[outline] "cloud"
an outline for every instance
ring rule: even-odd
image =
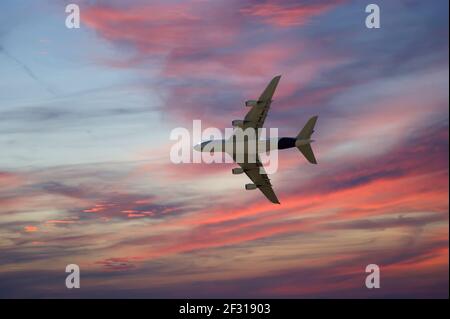
[[[24,179],[22,175],[18,173],[9,172],[5,171],[0,171],[0,189],[1,191],[5,191],[7,189],[13,189],[24,183]]]
[[[38,228],[35,226],[28,225],[30,226],[25,226],[24,229],[25,232],[34,232],[38,231]]]
[[[102,265],[106,271],[124,271],[128,270],[133,269],[136,267],[132,262],[132,260],[137,258],[127,258],[121,257],[123,258],[109,258],[95,263]]]
[[[444,214],[440,213],[436,214],[432,213],[428,213],[421,216],[414,217],[416,216],[406,217],[402,215],[396,217],[392,217],[369,220],[370,219],[361,219],[353,221],[345,222],[338,222],[334,224],[330,224],[329,227],[335,229],[379,229],[395,227],[422,227],[430,223],[442,221],[446,221],[449,217]]]
[[[84,12],[84,21],[90,27],[96,30],[104,37],[109,40],[133,46],[142,53],[166,54],[174,49],[183,48],[202,49],[230,41],[236,33],[237,27],[234,23],[233,16],[219,11],[224,4],[217,4],[206,7],[195,1],[187,3],[176,3],[156,2],[151,5],[135,6],[124,8],[109,6],[88,6]]]
[[[324,14],[344,2],[345,1],[320,1],[312,3],[307,2],[298,4],[294,2],[286,4],[268,1],[264,3],[258,3],[241,9],[240,12],[246,15],[262,18],[265,23],[280,27],[285,27],[300,26],[305,24],[315,17]]]

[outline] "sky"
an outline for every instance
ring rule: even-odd
[[[182,1],[8,1],[1,1],[0,46],[0,298],[13,298],[449,298],[449,165],[449,125],[448,0],[349,1],[345,0],[315,1],[190,0]],[[182,127],[192,130],[193,120],[202,120],[202,127],[230,128],[232,120],[245,117],[245,100],[256,99],[270,80],[277,74],[282,76],[264,127],[278,128],[280,136],[296,136],[310,116],[319,115],[313,145],[319,165],[310,165],[296,149],[280,150],[278,171],[270,177],[281,204],[273,205],[258,191],[244,191],[247,176],[230,174],[235,164],[175,164],[170,161],[171,130]],[[373,2],[380,6],[381,28],[366,29],[366,5]],[[81,17],[79,30],[66,28],[66,4],[79,4]],[[380,289],[367,289],[365,267],[370,264],[380,266]],[[66,289],[67,264],[80,266],[81,288]]]

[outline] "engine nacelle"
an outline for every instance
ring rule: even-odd
[[[258,101],[256,100],[248,100],[245,102],[245,106],[248,107],[252,107],[257,105],[258,103]]]
[[[235,127],[242,127],[244,123],[244,121],[242,120],[233,120],[232,122],[232,126]]]
[[[232,170],[232,174],[233,174],[235,175],[244,173],[244,170],[241,168],[233,168]]]
[[[253,190],[257,188],[257,185],[250,183],[252,184],[246,184],[245,187],[246,190]]]

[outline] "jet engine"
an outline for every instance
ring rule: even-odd
[[[257,188],[257,185],[250,183],[251,184],[246,184],[245,187],[246,190],[253,190]]]
[[[244,123],[244,121],[242,120],[233,120],[232,122],[232,126],[235,127],[242,127]]]
[[[258,103],[258,101],[254,100],[248,100],[245,102],[245,106],[248,107],[252,107],[257,105]]]
[[[241,168],[233,168],[232,170],[232,174],[233,174],[235,175],[244,173],[244,170]]]

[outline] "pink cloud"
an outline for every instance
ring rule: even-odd
[[[194,1],[189,3],[155,3],[151,5],[139,6],[124,9],[105,6],[89,6],[84,12],[84,20],[88,26],[94,29],[104,37],[109,40],[133,45],[142,53],[165,54],[176,48],[203,48],[229,42],[235,35],[237,31],[236,27],[231,23],[226,23],[226,29],[221,21],[218,12],[203,11],[201,4]],[[218,18],[206,28],[206,20],[213,20]]]
[[[0,190],[4,190],[8,188],[11,189],[17,187],[25,182],[25,180],[23,176],[19,174],[12,173],[10,172],[0,171]]]
[[[130,270],[136,268],[134,261],[138,260],[140,258],[134,257],[111,257],[113,258],[109,258],[99,261],[98,260],[95,264],[101,265],[105,270],[110,271],[123,271]]]
[[[275,26],[282,27],[298,26],[306,24],[313,18],[329,11],[345,1],[319,1],[303,4],[284,5],[280,3],[274,3],[268,2],[255,4],[240,10],[243,14],[262,18],[267,23]]]

